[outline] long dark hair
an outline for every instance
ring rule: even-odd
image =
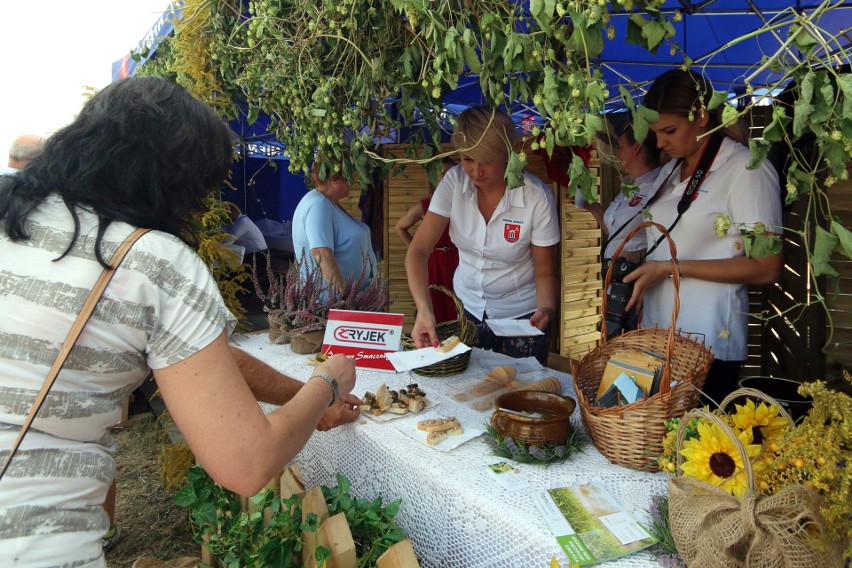
[[[701,112],[709,113],[708,129],[713,129],[721,125],[721,107],[711,111],[707,108],[713,95],[713,86],[707,78],[691,70],[684,70],[677,68],[665,72],[656,78],[647,92],[643,100],[643,106],[658,112],[697,118]],[[725,135],[741,143],[748,137],[743,123],[738,122],[721,130]]]
[[[153,77],[133,77],[109,85],[89,100],[74,121],[49,138],[42,154],[16,175],[0,177],[0,217],[3,229],[13,241],[27,240],[26,219],[51,191],[59,194],[73,216],[75,226],[73,238],[60,258],[69,253],[79,237],[78,205],[93,210],[100,220],[95,248],[97,259],[105,265],[100,249],[103,234],[112,221],[164,231],[187,241],[184,227],[190,215],[203,209],[205,199],[225,178],[233,158],[232,134],[226,124],[208,107],[183,88],[165,79]]]

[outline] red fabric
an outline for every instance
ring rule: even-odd
[[[542,148],[536,151],[543,159],[548,176],[552,180],[564,186],[570,185],[570,180],[568,174],[573,155],[575,154],[582,158],[586,167],[589,167],[589,161],[591,157],[592,147],[581,147],[577,146],[565,147],[558,146],[554,148],[552,156],[548,156],[546,149]]]
[[[449,235],[449,224],[442,234],[428,260],[429,284],[441,285],[449,290],[453,291],[453,277],[459,261],[458,252]],[[432,290],[430,291],[436,323],[458,319],[455,304],[450,296],[438,291]],[[424,212],[428,211],[430,199],[422,199],[421,203]]]

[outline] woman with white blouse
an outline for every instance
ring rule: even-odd
[[[454,291],[465,307],[466,315],[477,324],[478,347],[500,351],[514,357],[535,356],[542,364],[547,362],[550,326],[557,311],[558,280],[555,271],[555,245],[560,241],[560,231],[552,192],[542,181],[527,173],[520,187],[508,188],[505,177],[509,156],[516,137],[514,121],[503,111],[480,106],[467,109],[459,115],[453,141],[463,163],[448,171],[434,193],[427,212],[411,243],[406,258],[407,279],[418,312],[411,335],[418,347],[438,345],[434,315],[428,287],[427,260],[441,234],[449,223],[451,239],[459,250],[459,265],[454,276]],[[545,334],[511,338],[497,337],[483,321],[487,319],[525,319]]]
[[[659,113],[659,118],[649,126],[657,136],[658,146],[673,159],[662,169],[658,178],[659,194],[649,208],[652,220],[668,228],[677,248],[680,283],[680,310],[676,326],[683,331],[699,335],[711,349],[715,357],[703,390],[708,399],[717,402],[737,387],[741,364],[747,357],[748,285],[770,285],[778,280],[783,264],[781,252],[760,258],[747,256],[741,230],[750,230],[762,224],[767,233],[780,233],[782,221],[780,189],[777,173],[768,161],[750,170],[750,150],[736,138],[737,131],[720,130],[711,136],[707,134],[721,125],[719,112],[707,108],[713,93],[712,87],[705,78],[695,72],[677,69],[666,72],[656,79],[644,98],[644,106]],[[634,283],[634,293],[627,308],[642,304],[642,327],[670,327],[675,292],[670,277],[674,267],[666,242],[654,248],[661,235],[653,228],[647,231],[649,253],[645,262],[623,280]],[[703,181],[690,199],[685,194],[705,152],[712,153],[714,146],[718,148],[704,174]],[[681,202],[690,204],[681,215]]]

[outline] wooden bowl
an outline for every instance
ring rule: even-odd
[[[576,402],[573,398],[546,392],[530,391],[516,391],[503,394],[495,401],[496,409],[491,418],[491,425],[500,434],[530,446],[545,445],[564,445],[573,431],[570,418],[576,407]]]

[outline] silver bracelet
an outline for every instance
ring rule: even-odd
[[[680,261],[679,259],[672,259],[673,263],[674,264],[675,264],[679,273],[680,273],[681,268]],[[667,277],[667,278],[672,279],[674,276],[674,269]]]
[[[335,402],[338,396],[339,392],[338,385],[334,377],[330,374],[326,372],[322,371],[315,371],[309,379],[316,378],[320,378],[324,380],[328,383],[332,390],[333,398],[329,405],[330,406]]]

